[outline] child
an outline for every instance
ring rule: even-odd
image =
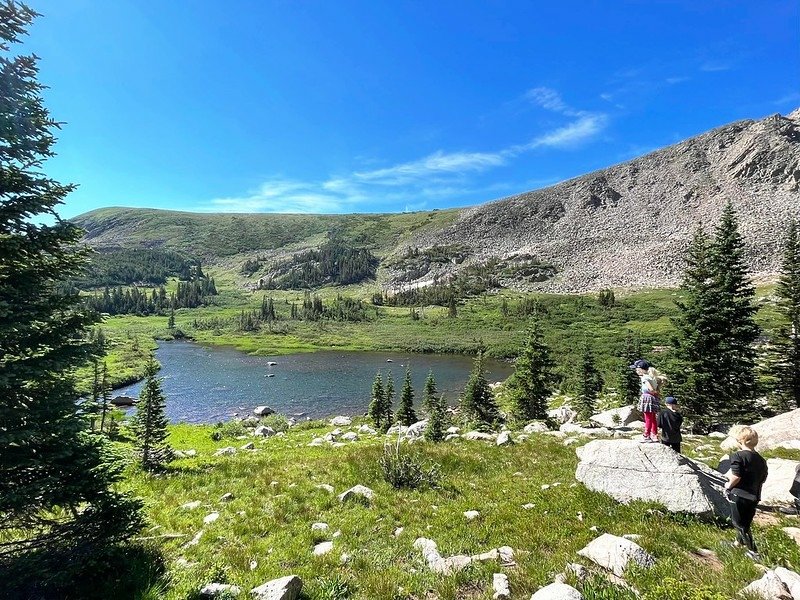
[[[682,437],[680,429],[683,421],[683,415],[678,410],[678,405],[677,400],[673,397],[667,397],[665,400],[666,408],[659,413],[657,419],[657,424],[661,431],[661,443],[671,448],[676,452],[680,454]]]
[[[755,450],[758,440],[758,433],[750,427],[744,426],[735,431],[735,437],[741,450],[730,455],[730,470],[727,474],[728,482],[724,485],[731,509],[731,518],[733,525],[737,531],[737,543],[746,546],[746,553],[752,560],[760,560],[750,530],[751,526],[761,494],[763,484],[767,477],[768,471],[766,461]]]
[[[660,407],[660,389],[666,378],[662,375],[644,359],[639,359],[629,366],[635,370],[641,381],[641,394],[638,409],[643,414],[645,426],[642,442],[658,442],[657,417]]]

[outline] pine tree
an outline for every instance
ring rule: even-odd
[[[141,391],[135,414],[132,419],[132,426],[136,439],[135,445],[140,453],[141,465],[144,470],[153,472],[161,469],[172,459],[173,453],[166,441],[168,435],[167,428],[168,423],[165,411],[166,400],[161,387],[161,380],[157,378],[158,366],[152,356],[145,367],[145,384]]]
[[[414,391],[413,393],[410,368],[406,369],[404,383],[401,392],[400,402],[397,414],[397,422],[405,426],[409,426],[418,421],[413,406]]]
[[[587,343],[582,354],[577,394],[575,400],[575,408],[580,419],[587,420],[594,414],[599,393],[602,389],[602,379],[595,365],[594,355]]]
[[[479,352],[476,358],[470,375],[461,399],[460,405],[462,413],[467,420],[475,423],[480,430],[491,430],[501,421],[501,415],[493,394],[485,377],[483,362],[483,353]]]
[[[79,244],[81,230],[57,216],[56,208],[75,186],[61,184],[42,173],[43,162],[53,155],[54,133],[58,126],[44,106],[36,56],[12,56],[11,46],[23,38],[37,13],[15,1],[0,3],[0,138],[0,516],[0,572],[4,573],[4,592],[15,598],[14,586],[30,583],[39,591],[45,586],[43,573],[50,579],[65,569],[80,568],[100,546],[125,539],[141,528],[141,503],[112,489],[121,476],[122,465],[116,460],[103,436],[90,432],[79,410],[79,396],[71,372],[91,359],[96,347],[89,339],[89,328],[98,321],[97,315],[86,310],[76,293],[58,291],[64,281],[83,278],[89,250]],[[41,560],[37,573],[24,572],[19,566],[34,556]],[[41,597],[60,596],[42,591]]]
[[[447,406],[444,396],[438,394],[434,377],[432,371],[430,371],[426,380],[423,395],[423,406],[427,413],[428,417],[428,424],[425,430],[424,437],[429,441],[435,442],[442,441],[445,436],[445,432],[448,425]]]
[[[754,302],[755,289],[750,279],[746,262],[744,241],[738,229],[738,220],[732,205],[729,201],[725,207],[719,224],[716,228],[709,255],[713,282],[718,294],[717,315],[723,326],[718,330],[719,338],[718,350],[719,370],[716,375],[722,382],[721,396],[711,399],[722,420],[727,423],[750,422],[758,418],[759,411],[755,405],[757,393],[756,376],[756,352],[754,344],[758,337],[760,330],[754,319],[757,308]]]
[[[641,385],[639,378],[630,366],[633,362],[641,357],[641,341],[629,331],[625,338],[618,362],[617,375],[617,388],[619,399],[621,405],[635,405],[639,399]]]
[[[385,403],[385,393],[380,372],[378,372],[373,382],[370,402],[368,410],[368,414],[375,428],[379,430],[383,429],[383,424],[386,412]]]
[[[783,322],[774,336],[774,350],[771,362],[775,379],[774,390],[783,409],[800,408],[800,234],[797,221],[791,220],[785,237],[780,277],[775,292],[779,299],[778,306]]]
[[[515,362],[515,370],[508,383],[515,418],[521,421],[528,421],[536,419],[547,420],[548,400],[553,390],[554,376],[553,372],[554,364],[550,356],[549,349],[545,343],[538,322],[534,322],[533,326],[528,330],[525,344],[520,355]]]
[[[395,421],[393,409],[395,393],[393,379],[391,371],[387,373],[385,392],[384,411],[384,428],[388,430],[392,426]]]
[[[174,308],[171,308],[170,311],[168,319],[168,325],[167,325],[169,330],[173,330],[175,327],[175,313]]]
[[[110,417],[109,413],[112,409],[111,404],[111,386],[108,377],[108,371],[106,362],[104,360],[103,365],[100,387],[100,414],[101,418],[100,423],[100,431],[104,432],[107,418]]]

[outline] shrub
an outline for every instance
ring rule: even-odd
[[[230,421],[217,423],[214,430],[211,434],[211,439],[214,441],[220,441],[224,438],[233,438],[250,433],[241,420],[235,419]]]
[[[323,600],[345,600],[351,597],[353,592],[348,581],[342,576],[338,574],[329,578],[323,578],[318,584],[318,589],[314,597]]]
[[[289,421],[285,415],[277,413],[273,413],[261,419],[261,424],[270,427],[277,432],[286,432],[289,428]]]
[[[437,487],[441,477],[440,471],[436,465],[426,465],[416,457],[405,451],[401,451],[399,438],[395,446],[389,445],[384,446],[384,452],[379,462],[385,481],[397,489],[406,488],[415,489],[425,487]]]

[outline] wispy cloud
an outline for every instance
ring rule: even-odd
[[[730,63],[724,61],[716,60],[706,60],[699,67],[701,71],[706,72],[718,72],[730,70],[732,67]]]
[[[772,104],[777,106],[800,102],[800,92],[791,92],[773,101]]]
[[[348,174],[332,176],[322,181],[304,181],[277,177],[269,179],[247,195],[212,199],[204,208],[212,211],[248,212],[340,213],[354,211],[378,204],[382,206],[391,203],[406,210],[420,210],[431,200],[470,198],[479,193],[498,193],[489,186],[480,187],[474,179],[483,172],[507,165],[523,154],[540,149],[570,148],[592,139],[606,127],[608,118],[605,113],[578,110],[568,105],[555,89],[544,87],[529,89],[524,98],[543,109],[558,115],[567,122],[537,135],[527,142],[510,145],[493,151],[437,151],[417,159],[379,168],[357,169]]]

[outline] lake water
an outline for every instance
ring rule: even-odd
[[[378,370],[385,377],[390,371],[394,379],[396,408],[405,373],[405,366],[411,366],[416,405],[419,405],[428,370],[433,370],[439,392],[445,394],[450,403],[455,403],[467,380],[473,364],[472,357],[456,355],[324,351],[272,357],[252,356],[230,348],[209,347],[187,342],[160,342],[155,355],[162,366],[159,376],[162,380],[168,418],[173,422],[212,423],[251,414],[254,407],[264,404],[285,415],[315,418],[337,415],[362,415],[368,407],[372,383]],[[503,362],[486,360],[488,382],[499,381],[511,375],[512,366]],[[143,383],[139,383],[116,390],[113,395],[138,396]]]

